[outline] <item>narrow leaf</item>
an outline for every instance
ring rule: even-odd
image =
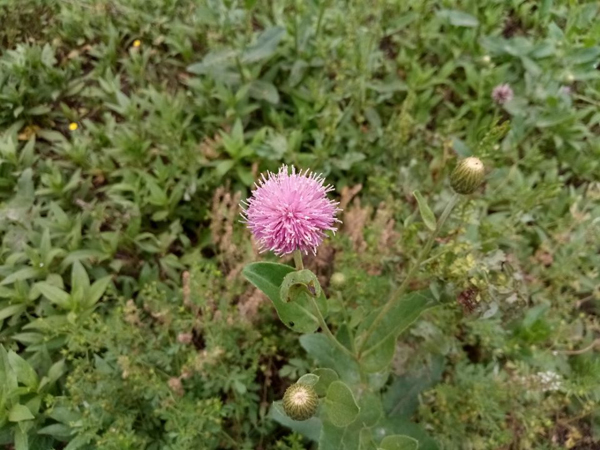
[[[275,26],[267,29],[258,37],[255,43],[247,48],[243,53],[241,59],[241,63],[250,63],[259,61],[268,58],[274,54],[279,43],[285,35],[285,29],[279,26]]]
[[[272,83],[261,80],[255,80],[250,84],[249,91],[249,95],[253,98],[257,100],[263,100],[275,105],[278,104],[280,99],[278,91],[274,84]]]
[[[24,280],[36,277],[41,273],[38,269],[30,267],[26,267],[19,270],[11,274],[5,278],[0,283],[0,285],[7,285],[15,282],[16,281]]]
[[[422,196],[418,190],[412,192],[418,203],[420,214],[423,221],[428,228],[432,231],[436,229],[436,219],[434,214],[427,204],[426,200]]]
[[[8,360],[16,375],[19,382],[28,387],[32,389],[36,388],[38,384],[38,377],[35,371],[27,361],[13,351],[8,351]]]
[[[470,14],[461,11],[455,10],[442,9],[437,12],[436,15],[441,18],[448,20],[451,25],[459,27],[477,27],[479,23],[478,19]]]
[[[237,51],[230,49],[225,49],[208,53],[201,62],[190,65],[187,69],[190,72],[196,74],[206,74],[212,72],[221,72],[231,65],[235,60],[236,55],[238,54]]]
[[[69,309],[70,305],[70,295],[61,289],[54,286],[46,282],[40,282],[35,285],[45,297],[52,302],[62,307],[62,308]]]
[[[75,261],[72,266],[71,281],[71,290],[77,290],[86,291],[90,285],[90,281],[87,273],[84,267],[79,261]]]
[[[3,320],[14,315],[20,314],[21,313],[26,310],[26,305],[20,304],[15,304],[17,305],[12,305],[0,310],[0,320]]]
[[[430,290],[423,290],[410,293],[406,295],[395,304],[370,336],[364,346],[363,359],[370,357],[370,354],[378,351],[381,346],[390,345],[388,340],[391,336],[395,339],[425,311],[437,305],[438,304]],[[380,310],[380,308],[368,315],[361,325],[360,330],[364,332],[374,321]]]
[[[111,281],[111,276],[106,276],[94,282],[88,291],[86,298],[84,302],[88,308],[96,304],[101,297],[103,296]]]

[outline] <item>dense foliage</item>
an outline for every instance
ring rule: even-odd
[[[418,189],[438,216],[451,193],[448,178],[457,158],[477,154],[490,170],[483,187],[455,211],[411,290],[426,288],[448,296],[443,306],[429,310],[400,338],[390,377],[381,380],[385,413],[400,432],[420,437],[423,449],[592,449],[600,446],[600,110],[600,5],[596,2],[500,0],[253,1],[189,0],[0,0],[0,445],[18,449],[309,449],[317,445],[270,405],[315,364],[308,347],[278,321],[270,304],[239,275],[245,262],[276,259],[257,252],[239,219],[240,206],[259,173],[285,163],[322,172],[336,188],[343,210],[343,228],[305,264],[318,274],[329,298],[330,322],[339,335],[352,331],[335,325],[347,320],[354,328],[401,280],[423,244],[426,229],[412,193]],[[491,98],[494,87],[509,84],[514,97],[501,105]],[[321,443],[321,449],[339,448],[339,443]],[[359,442],[344,442],[345,448],[358,449]],[[358,313],[346,318],[348,304]]]

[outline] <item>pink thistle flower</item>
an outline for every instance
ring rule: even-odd
[[[493,89],[492,94],[492,98],[497,104],[502,105],[509,101],[513,99],[514,94],[512,89],[509,84],[500,84]]]
[[[334,224],[341,221],[335,218],[339,203],[328,199],[326,194],[334,189],[331,185],[324,185],[324,177],[307,170],[296,173],[294,166],[289,174],[287,165],[283,165],[277,174],[269,172],[262,175],[246,205],[246,209],[242,214],[249,228],[261,247],[261,251],[270,250],[279,256],[299,250],[307,254],[309,250],[316,254],[316,250],[325,236],[325,230],[336,231]]]

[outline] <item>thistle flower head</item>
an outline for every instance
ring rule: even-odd
[[[471,194],[480,186],[484,179],[485,173],[485,167],[479,158],[473,157],[467,157],[459,162],[450,177],[451,187],[459,194]]]
[[[327,198],[327,193],[333,190],[332,185],[324,185],[324,177],[306,170],[297,174],[293,166],[290,174],[285,164],[276,174],[270,172],[262,176],[251,196],[246,203],[246,209],[242,214],[246,223],[263,250],[270,250],[280,256],[299,250],[307,254],[309,250],[314,253],[322,241],[327,230],[336,232],[335,223],[340,221],[334,217],[339,210],[338,203]]]
[[[314,416],[318,407],[318,395],[313,387],[302,383],[296,383],[289,387],[285,392],[282,403],[284,411],[288,416],[294,420],[301,421],[306,420]]]
[[[492,92],[492,98],[497,104],[502,105],[509,101],[513,99],[514,94],[512,89],[509,84],[500,84],[495,87]]]

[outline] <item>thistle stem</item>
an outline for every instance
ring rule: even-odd
[[[304,268],[303,262],[302,255],[300,250],[295,250],[293,253],[294,262],[297,270],[303,270]]]
[[[423,261],[427,256],[431,250],[435,240],[452,211],[460,199],[460,195],[455,193],[446,206],[442,214],[437,222],[436,227],[431,233],[423,249],[401,284],[392,294],[367,331],[359,347],[358,356],[359,360],[363,352],[365,346],[372,334],[392,308],[399,302],[410,282],[419,269]]]
[[[337,348],[347,355],[356,360],[356,355],[353,354],[349,349],[339,342],[328,326],[319,308],[315,298],[311,295],[308,295],[311,299],[316,315],[318,321],[321,328],[324,333]],[[295,265],[297,270],[303,270],[304,268],[301,251],[295,250],[293,254]]]
[[[313,306],[316,311],[317,318],[320,326],[322,330],[325,334],[336,347],[348,356],[356,360],[356,357],[349,349],[339,342],[328,326],[323,317],[321,313],[315,298],[310,296]]]

